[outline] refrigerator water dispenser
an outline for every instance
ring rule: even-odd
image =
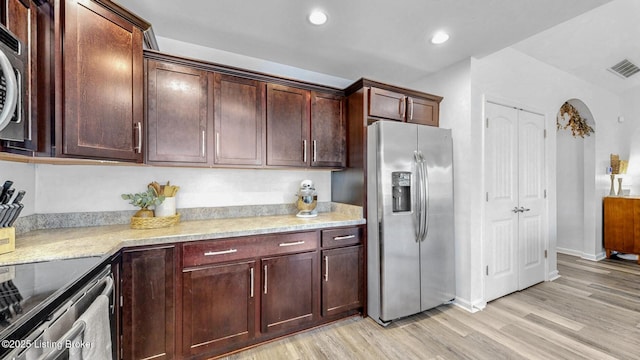
[[[392,172],[392,194],[393,198],[392,207],[393,212],[406,212],[411,211],[411,172]]]

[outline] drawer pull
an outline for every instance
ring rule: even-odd
[[[337,236],[332,239],[338,241],[342,240],[346,240],[355,238],[355,235],[346,235],[344,236]]]
[[[324,276],[325,278],[325,282],[328,282],[329,274],[329,261],[328,256],[326,256],[324,257],[325,263],[325,272]]]
[[[279,246],[282,247],[292,246],[301,245],[305,243],[305,241],[298,241],[296,242],[280,243]]]
[[[218,251],[212,251],[206,252],[205,251],[204,256],[212,256],[228,254],[235,253],[237,252],[237,249],[228,249],[230,250]]]
[[[252,266],[250,269],[250,298],[253,298],[254,296],[254,269]]]
[[[264,294],[267,294],[268,292],[268,269],[267,265],[264,265]]]

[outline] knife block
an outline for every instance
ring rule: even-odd
[[[15,250],[15,227],[7,227],[5,228],[0,228],[0,254],[11,252]]]

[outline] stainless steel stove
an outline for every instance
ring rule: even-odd
[[[9,334],[23,323],[29,320],[57,297],[91,270],[101,263],[103,259],[99,257],[86,257],[73,259],[57,260],[0,267],[0,338],[4,339]]]

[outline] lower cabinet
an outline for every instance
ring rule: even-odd
[[[318,316],[318,290],[319,277],[317,273],[317,252],[305,253],[262,259],[263,283],[261,316],[262,324],[262,332],[267,333],[298,328],[305,324],[313,322]]]
[[[362,236],[363,227],[346,227],[333,229],[198,241],[164,246],[127,249],[122,251],[121,292],[121,338],[123,359],[204,359],[230,352],[361,312],[363,308],[364,270]]]
[[[255,261],[243,262],[210,266],[183,270],[183,338],[184,354],[193,355],[218,348],[227,348],[231,345],[245,343],[255,337],[254,324],[256,303],[255,278],[256,272]]]
[[[176,267],[175,258],[175,246],[167,246],[150,248],[125,250],[122,255],[121,289],[122,321],[122,359],[175,359],[175,271]]]
[[[322,251],[322,316],[331,316],[349,311],[361,307],[363,303],[363,286],[364,274],[363,251],[362,245],[359,245]]]

